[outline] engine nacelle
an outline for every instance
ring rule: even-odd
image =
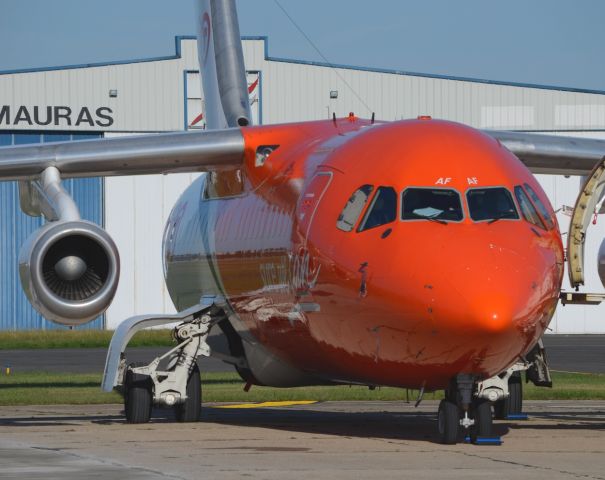
[[[80,221],[51,222],[39,229],[30,236],[21,248],[19,256],[19,269],[22,286],[29,300],[36,310],[46,318],[57,323],[65,325],[81,325],[93,319],[104,312],[111,303],[117,288],[119,277],[119,254],[111,237],[101,228],[93,223]]]
[[[604,238],[599,249],[599,255],[598,259],[599,262],[597,266],[597,269],[599,273],[599,278],[600,278],[603,285],[605,288],[605,238]]]

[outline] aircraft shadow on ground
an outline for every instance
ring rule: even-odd
[[[264,428],[299,432],[335,435],[344,437],[397,439],[436,440],[434,415],[425,415],[412,417],[407,420],[400,415],[381,413],[352,413],[315,411],[290,409],[286,410],[278,409],[256,409],[234,410],[207,409],[204,414],[205,420],[215,423],[233,425],[244,427]]]
[[[435,443],[439,442],[437,430],[436,414],[428,413],[371,412],[332,412],[290,408],[286,409],[264,408],[229,409],[204,407],[202,417],[202,422],[253,428],[263,428],[305,433],[334,435],[347,438],[377,438],[391,440],[414,440]],[[125,420],[122,414],[98,415],[69,415],[65,414],[36,416],[29,413],[20,417],[8,417],[0,419],[0,426],[20,427],[61,426],[76,426],[86,421],[101,425],[125,424]],[[151,424],[171,423],[175,422],[173,411],[166,409],[154,409]],[[508,425],[498,423],[495,427],[495,435],[502,436],[508,432]],[[196,424],[183,424],[184,429]]]
[[[125,423],[123,415],[42,415],[38,417],[30,415],[19,417],[8,417],[0,418],[0,427],[21,427],[25,428],[29,427],[52,426],[77,426],[82,422],[88,422],[104,424]]]
[[[203,415],[203,421],[234,426],[275,429],[295,432],[325,434],[351,438],[377,438],[389,440],[412,440],[439,443],[436,414],[428,413],[372,412],[334,412],[300,409],[274,409],[268,408],[232,409],[205,408]],[[508,433],[508,424],[494,424],[494,435],[503,436]]]
[[[412,440],[439,443],[435,414],[422,412],[415,413],[387,412],[337,412],[306,409],[247,408],[243,409],[228,409],[204,407],[202,417],[202,422],[253,428],[263,428],[304,433],[334,435],[347,438],[377,438],[389,440]],[[564,423],[541,424],[534,422],[517,421],[513,422],[495,422],[494,427],[494,435],[504,437],[512,430],[523,429],[550,430],[605,430],[605,419],[601,416],[576,415],[572,412],[558,412],[554,414],[536,414],[529,417],[553,421],[559,420]],[[0,426],[22,427],[57,426],[77,426],[81,421],[105,425],[126,424],[122,413],[118,414],[102,415],[55,415],[10,417],[0,419]],[[175,420],[172,411],[165,409],[154,409],[151,424],[173,423]],[[187,428],[195,424],[183,424],[183,428]]]
[[[592,412],[588,414],[585,411],[580,414],[576,411],[558,411],[555,413],[541,413],[529,414],[530,419],[539,420],[564,422],[560,423],[538,424],[534,422],[518,421],[511,423],[511,428],[518,429],[553,430],[575,430],[579,429],[594,430],[605,430],[605,413],[601,412]]]

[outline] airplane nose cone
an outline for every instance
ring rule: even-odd
[[[471,255],[460,258],[453,271],[449,271],[448,280],[452,289],[458,293],[460,300],[458,314],[466,317],[465,323],[476,331],[492,335],[518,332],[534,325],[537,320],[532,316],[531,307],[540,297],[539,284],[541,280],[538,266],[536,261],[508,249],[489,244],[475,249]]]
[[[514,296],[507,295],[504,293],[491,292],[469,299],[470,306],[469,313],[472,321],[476,327],[486,332],[496,334],[505,332],[514,326],[519,317],[520,312],[516,308]]]

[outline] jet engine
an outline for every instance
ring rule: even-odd
[[[50,222],[32,234],[22,246],[19,256],[19,269],[22,286],[29,300],[36,310],[46,318],[64,325],[78,325],[88,322],[102,313],[108,308],[115,294],[119,278],[119,254],[111,237],[99,226],[83,220]]]

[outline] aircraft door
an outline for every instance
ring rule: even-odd
[[[599,213],[603,207],[603,200],[605,193],[605,156],[595,167],[584,183],[579,194],[573,211],[568,234],[567,254],[569,278],[572,287],[578,287],[585,283],[584,249],[587,231],[594,214]],[[605,287],[605,269],[599,265],[599,274]],[[601,251],[605,251],[602,244]]]
[[[315,175],[304,192],[300,200],[297,212],[297,219],[299,226],[299,233],[304,236],[303,244],[308,239],[316,212],[321,200],[329,186],[332,180],[332,172],[326,171],[322,171],[315,174]]]

